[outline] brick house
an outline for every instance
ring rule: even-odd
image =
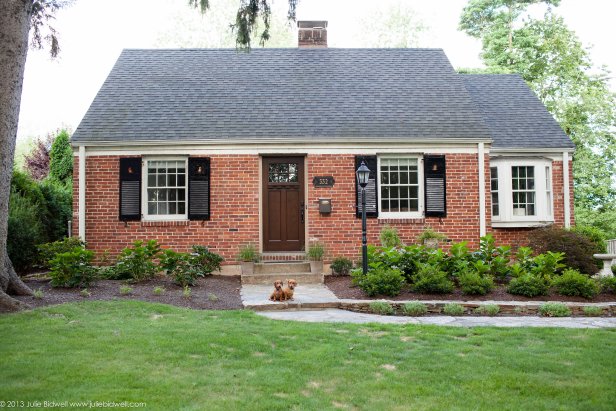
[[[71,139],[75,151],[74,228],[94,251],[117,253],[136,239],[158,239],[164,246],[186,251],[193,243],[205,245],[226,257],[225,273],[238,273],[236,258],[239,247],[252,242],[270,259],[301,259],[306,245],[317,240],[326,245],[328,259],[342,255],[356,260],[362,236],[355,171],[362,160],[373,171],[367,190],[369,243],[377,243],[382,226],[395,226],[405,242],[411,243],[428,225],[454,241],[466,240],[475,247],[481,235],[492,232],[499,243],[523,243],[532,228],[552,224],[567,227],[573,223],[571,157],[575,146],[520,77],[516,75],[464,75],[456,73],[441,49],[337,49],[301,46],[323,46],[327,31],[300,24],[300,47],[296,49],[258,49],[246,54],[223,49],[124,50]]]

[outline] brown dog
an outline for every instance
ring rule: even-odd
[[[287,282],[287,287],[283,287],[283,292],[286,300],[293,300],[294,290],[294,289],[297,285],[297,282],[293,279],[288,279]]]
[[[285,294],[283,290],[283,281],[279,280],[278,280],[274,282],[274,286],[275,288],[270,297],[271,302],[272,301],[283,301],[287,298],[285,298]]]

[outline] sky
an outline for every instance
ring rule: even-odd
[[[61,52],[58,58],[50,59],[48,51],[31,50],[27,57],[18,131],[18,141],[41,137],[62,127],[76,128],[112,68],[123,48],[156,48],[175,43],[169,39],[180,39],[190,46],[201,45],[199,36],[217,36],[212,27],[226,27],[227,22],[218,22],[218,26],[188,7],[188,0],[74,0],[73,5],[58,12],[54,24],[60,35]],[[454,67],[481,67],[480,42],[457,30],[459,16],[467,0],[300,0],[297,13],[297,20],[328,20],[328,42],[330,47],[361,47],[361,37],[356,34],[366,22],[380,10],[399,4],[414,11],[417,19],[427,28],[418,39],[417,46],[443,48]],[[612,73],[616,73],[616,55],[613,44],[616,34],[616,26],[613,22],[616,6],[614,0],[563,0],[556,11],[577,34],[585,46],[592,46],[591,56],[596,65],[606,65]],[[287,0],[273,0],[275,12],[282,16],[286,13]],[[213,9],[219,0],[211,0]],[[612,80],[612,88],[616,90],[616,82]]]

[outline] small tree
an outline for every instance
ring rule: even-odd
[[[35,180],[39,181],[45,178],[49,174],[50,152],[53,139],[53,135],[49,135],[45,138],[40,138],[35,141],[32,148],[29,153],[24,156],[24,167],[29,176]]]
[[[65,129],[61,129],[53,140],[50,153],[49,174],[51,178],[65,184],[68,184],[72,182],[73,167],[73,153],[70,144],[69,137],[70,139],[69,132]]]

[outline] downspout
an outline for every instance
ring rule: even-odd
[[[85,208],[86,204],[86,168],[85,164],[86,160],[85,146],[79,146],[79,182],[78,205],[78,234],[80,239],[85,242],[86,240],[86,231],[85,226],[86,212]]]
[[[563,164],[562,168],[563,172],[563,182],[564,204],[564,227],[569,228],[571,224],[570,223],[571,214],[570,205],[570,191],[569,168],[569,157],[568,152],[564,151],[563,154]]]
[[[484,143],[480,142],[478,145],[478,166],[479,172],[478,171],[479,183],[479,210],[480,236],[482,237],[486,235],[486,219],[485,196],[485,152]]]

